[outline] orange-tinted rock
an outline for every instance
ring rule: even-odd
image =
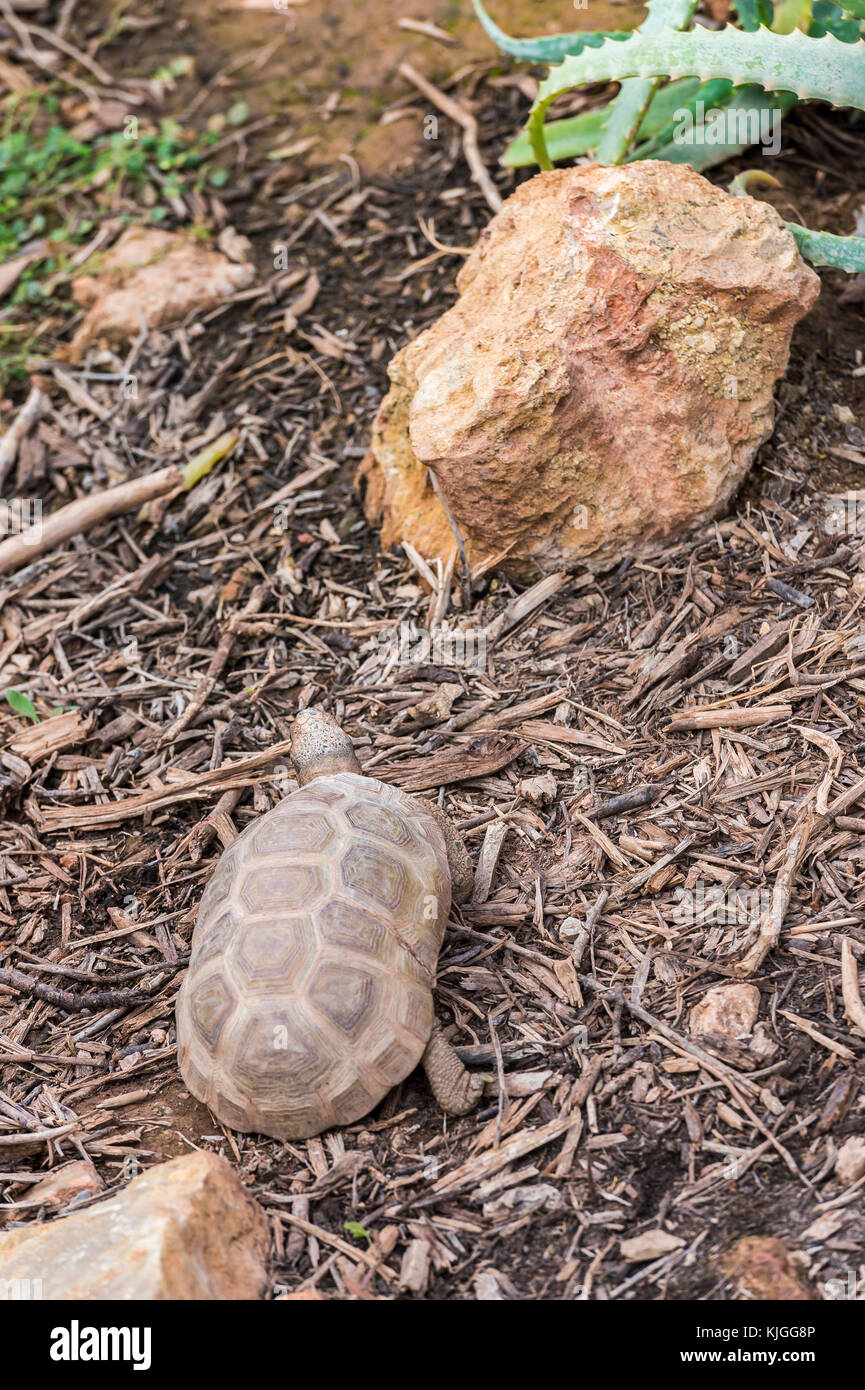
[[[758,1301],[811,1301],[813,1296],[804,1284],[792,1260],[789,1248],[779,1239],[771,1237],[744,1237],[736,1243],[725,1262],[727,1274],[745,1294]]]
[[[792,330],[818,297],[819,277],[805,265],[780,217],[768,204],[717,189],[687,166],[648,161],[619,168],[587,166],[541,174],[520,186],[489,224],[457,277],[459,301],[390,363],[392,388],[380,407],[365,467],[369,519],[381,519],[383,545],[408,540],[429,560],[449,555],[454,543],[450,525],[428,479],[431,468],[466,542],[472,566],[497,564],[528,575],[586,564],[603,570],[627,555],[650,555],[671,537],[724,511],[773,426],[773,386],[785,370]]]
[[[756,986],[743,983],[734,983],[712,987],[690,1011],[690,1032],[695,1035],[713,1034],[740,1040],[750,1035],[759,1012],[760,992]]]
[[[79,1213],[44,1222],[28,1224],[0,1236],[0,1288],[23,1288],[46,1300],[245,1300],[262,1298],[266,1286],[267,1222],[259,1206],[246,1192],[234,1169],[222,1158],[198,1152],[156,1166],[134,1179],[124,1191]]]
[[[76,1198],[98,1194],[104,1185],[92,1162],[88,1160],[74,1160],[48,1173],[21,1197],[17,1199],[16,1208],[43,1205],[50,1208],[64,1207]]]

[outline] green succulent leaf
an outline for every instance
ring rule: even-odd
[[[753,31],[758,29],[762,26],[771,27],[774,15],[771,0],[735,0],[734,7],[739,18],[741,26],[745,31]]]
[[[861,38],[860,21],[843,13],[843,9],[829,0],[815,0],[812,11],[812,19],[808,31],[809,35],[819,37],[828,32],[845,43],[855,43]],[[862,0],[863,19],[865,17],[865,0]]]
[[[578,54],[588,47],[598,47],[608,38],[618,42],[630,38],[630,31],[624,31],[607,33],[596,31],[565,33],[526,39],[518,39],[505,34],[486,11],[480,0],[473,0],[476,15],[485,31],[500,50],[514,57],[531,62],[557,63],[567,56]]]
[[[825,232],[812,230],[788,221],[787,226],[793,235],[803,257],[816,266],[827,266],[855,273],[865,273],[865,238],[835,235]]]
[[[659,86],[659,76],[633,78],[622,83],[621,89],[611,108],[596,155],[599,162],[610,164],[622,163],[635,138],[653,97]],[[661,33],[667,29],[686,29],[696,7],[696,0],[649,0],[647,16],[638,32],[649,36]]]
[[[577,115],[551,122],[545,128],[546,140],[549,156],[553,163],[585,155],[597,147],[608,112],[607,105]],[[501,158],[502,165],[515,168],[527,167],[537,162],[525,128],[508,146]]]
[[[690,119],[704,117],[713,110],[727,105],[733,92],[732,83],[725,79],[714,79],[698,85],[691,100],[681,98],[677,101],[666,125],[653,138],[642,144],[629,156],[629,160],[655,156],[657,150],[673,141],[676,136],[682,138],[682,127]],[[661,91],[675,91],[684,84],[674,83]],[[646,135],[645,120],[640,129],[640,135]],[[696,83],[698,79],[689,79]]]
[[[725,77],[737,85],[758,83],[767,90],[792,92],[800,98],[824,100],[834,105],[865,109],[865,43],[849,45],[828,34],[816,40],[797,30],[784,36],[763,28],[750,34],[729,26],[717,32],[700,28],[684,33],[665,31],[659,35],[634,34],[624,43],[609,44],[564,59],[541,85],[528,122],[529,139],[541,169],[552,168],[545,142],[544,118],[551,101],[572,87],[586,83],[634,77],[682,76]]]
[[[707,110],[702,121],[690,129],[683,119],[663,144],[659,141],[649,154],[642,154],[639,147],[633,158],[651,158],[674,163],[687,163],[699,173],[739,155],[765,137],[767,121],[774,121],[776,111],[782,117],[795,103],[795,97],[789,93],[768,94],[755,85],[737,88],[725,105],[714,108],[724,115],[714,123],[712,111]]]
[[[545,131],[549,155],[554,162],[584,155],[597,148],[608,113],[607,105],[547,124]],[[654,96],[640,128],[639,135],[644,141],[654,141],[664,130],[671,129],[675,114],[713,84],[702,84],[698,78],[689,78],[664,85]],[[524,167],[537,163],[527,134],[524,129],[514,140],[502,156],[502,163],[509,167]]]

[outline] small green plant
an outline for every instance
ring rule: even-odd
[[[372,1244],[373,1238],[371,1233],[360,1223],[353,1221],[348,1221],[344,1223],[344,1228],[349,1235],[358,1240],[365,1239]]]
[[[865,0],[777,0],[737,0],[738,27],[730,23],[722,29],[688,28],[696,6],[693,0],[649,0],[647,19],[635,34],[574,33],[520,41],[504,34],[485,11],[480,0],[473,0],[480,22],[500,48],[516,57],[553,65],[539,89],[525,132],[505,151],[504,162],[516,167],[533,163],[550,170],[555,161],[593,153],[599,162],[613,164],[644,158],[683,162],[702,170],[740,153],[757,139],[762,117],[780,118],[799,100],[821,100],[836,106],[865,110]],[[852,271],[865,271],[865,238],[837,236],[787,223],[803,255],[816,264]],[[546,123],[546,114],[553,100],[575,87],[603,81],[620,81],[620,92],[610,104],[575,117]],[[728,113],[733,139],[704,140],[705,125],[716,112]]]
[[[10,706],[16,713],[28,718],[35,723],[43,721],[31,701],[24,693],[17,690],[12,689],[5,692],[6,699]],[[64,711],[63,705],[57,705],[50,710],[48,717],[52,718],[57,715],[76,710],[78,706],[72,706],[69,711]]]
[[[211,146],[218,141],[218,133],[208,131],[193,137],[173,120],[163,120],[157,130],[122,129],[81,140],[57,123],[58,103],[54,94],[41,92],[28,96],[7,98],[0,107],[0,261],[15,256],[21,247],[40,237],[45,239],[44,255],[31,263],[14,292],[13,304],[40,296],[39,278],[63,269],[63,246],[80,244],[94,233],[94,208],[89,215],[71,217],[64,201],[77,194],[92,204],[94,191],[102,190],[106,198],[124,183],[131,196],[140,195],[147,184],[158,190],[158,197],[167,201],[192,185],[200,186],[208,180],[217,187],[228,174],[221,167],[206,164]],[[157,221],[168,212],[163,202],[149,209],[150,219]]]
[[[42,721],[30,699],[24,694],[18,690],[10,689],[5,692],[7,701],[14,712],[37,723]]]

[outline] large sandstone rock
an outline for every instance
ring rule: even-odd
[[[390,365],[392,388],[380,408],[364,473],[368,517],[381,521],[384,545],[408,539],[426,558],[448,555],[454,544],[451,527],[428,479],[431,469],[465,539],[472,566],[496,565],[527,575],[583,564],[602,570],[627,555],[649,555],[670,537],[725,510],[773,425],[773,386],[786,367],[792,328],[814,303],[820,288],[776,211],[756,198],[731,196],[685,166],[650,161],[619,168],[588,166],[541,174],[520,186],[491,221],[457,277],[460,299],[436,322],[399,353]]]
[[[132,1181],[121,1194],[68,1217],[22,1227],[0,1236],[0,1297],[16,1297],[16,1290],[27,1289],[29,1295],[49,1300],[247,1300],[262,1297],[266,1284],[267,1222],[263,1214],[227,1161],[205,1153],[195,1153],[155,1166]]]

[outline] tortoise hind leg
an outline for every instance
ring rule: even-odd
[[[426,1073],[431,1090],[442,1109],[448,1114],[460,1116],[467,1114],[475,1108],[483,1090],[484,1083],[482,1078],[471,1074],[460,1060],[455,1050],[445,1038],[436,1020],[421,1063]]]

